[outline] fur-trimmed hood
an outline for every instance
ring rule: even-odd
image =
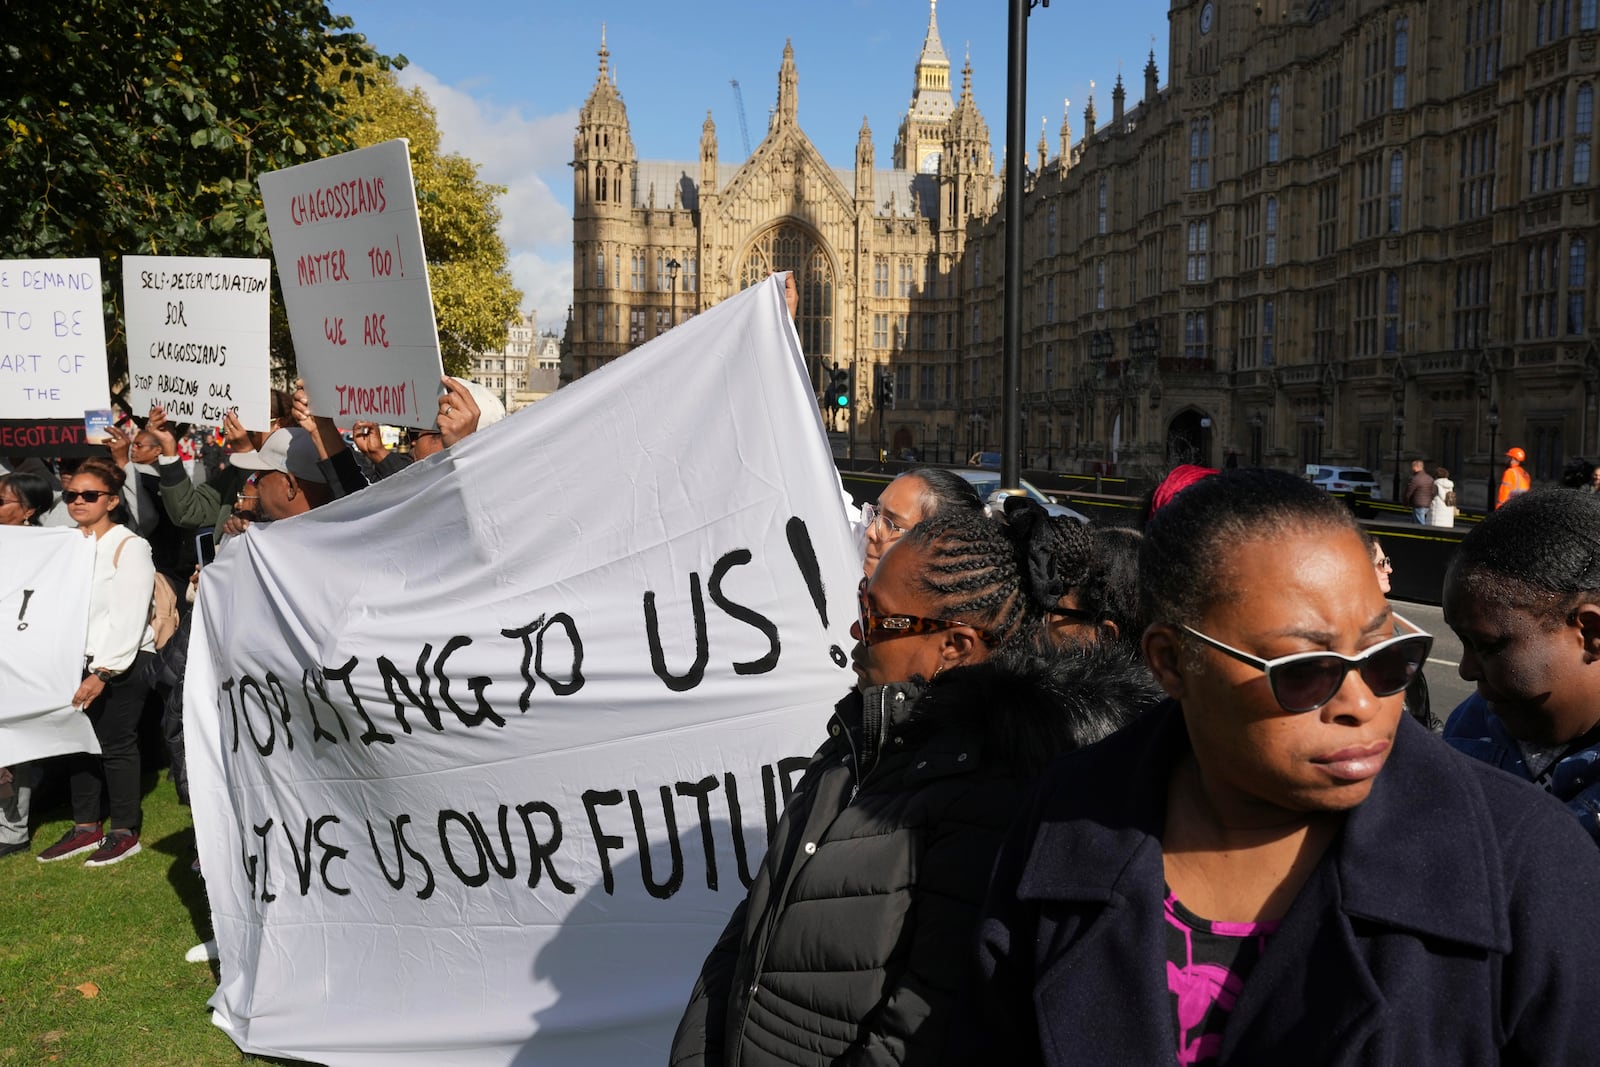
[[[910,729],[937,729],[959,721],[980,731],[990,756],[1012,763],[1026,778],[1036,776],[1052,758],[1103,739],[1129,723],[1164,697],[1146,666],[1113,644],[1098,644],[1050,653],[1003,654],[982,663],[945,672],[922,688],[911,712]]]

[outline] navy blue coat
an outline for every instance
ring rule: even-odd
[[[1600,854],[1559,802],[1500,771],[1461,756],[1404,716],[1388,763],[1302,889],[1244,987],[1224,1032],[1219,1063],[1404,1065],[1501,1063],[1574,1064],[1600,1062],[1600,1032],[1593,1023],[1600,1000]],[[1189,745],[1180,710],[1170,702],[1107,740],[1058,762],[1004,845],[985,909],[981,938],[985,1015],[993,1062],[1106,1065],[1174,1063],[1177,1027],[1166,979],[1162,832],[1169,774]]]

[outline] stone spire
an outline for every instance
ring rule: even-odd
[[[1144,102],[1148,104],[1154,102],[1158,94],[1158,79],[1159,75],[1153,47],[1149,54],[1149,59],[1144,69],[1145,81]]]
[[[1113,102],[1113,126],[1120,129],[1122,125],[1125,109],[1125,102],[1126,92],[1124,88],[1121,75],[1119,70],[1112,94]]]
[[[1038,159],[1038,173],[1042,175],[1046,167],[1048,158],[1046,132],[1048,120],[1046,116],[1041,116],[1041,131],[1037,147]]]
[[[875,156],[871,130],[866,116],[864,115],[858,138],[855,161],[855,195],[857,200],[870,201],[873,195]]]
[[[1071,154],[1070,103],[1070,98],[1065,98],[1064,102],[1063,119],[1059,130],[1060,146],[1060,158],[1062,168],[1070,166]]]
[[[779,85],[775,120],[778,124],[793,125],[797,120],[798,79],[791,40],[786,39],[779,76]]]
[[[715,193],[717,184],[718,148],[715,125],[709,108],[702,129],[702,135],[700,141],[700,188],[703,193]]]
[[[1095,83],[1091,80],[1089,84],[1090,92],[1085,109],[1085,137],[1092,139],[1097,127],[1093,93]]]

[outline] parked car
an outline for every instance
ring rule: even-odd
[[[1372,473],[1363,467],[1316,466],[1307,470],[1312,482],[1333,493],[1354,492],[1367,494],[1373,501],[1382,499],[1381,486]]]
[[[973,453],[969,458],[968,467],[979,468],[991,471],[998,471],[1001,465],[1001,453],[997,451],[981,451]]]
[[[1070,518],[1081,523],[1089,523],[1088,517],[1077,511],[1059,503],[1055,498],[1044,493],[1026,480],[1020,480],[1020,487],[1026,496],[1042,505],[1048,514]],[[956,473],[971,483],[985,502],[990,502],[991,496],[1002,488],[998,471],[964,469],[954,469]]]

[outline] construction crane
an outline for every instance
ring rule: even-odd
[[[749,157],[751,153],[751,148],[740,84],[737,79],[729,79],[735,98],[745,157]]]

